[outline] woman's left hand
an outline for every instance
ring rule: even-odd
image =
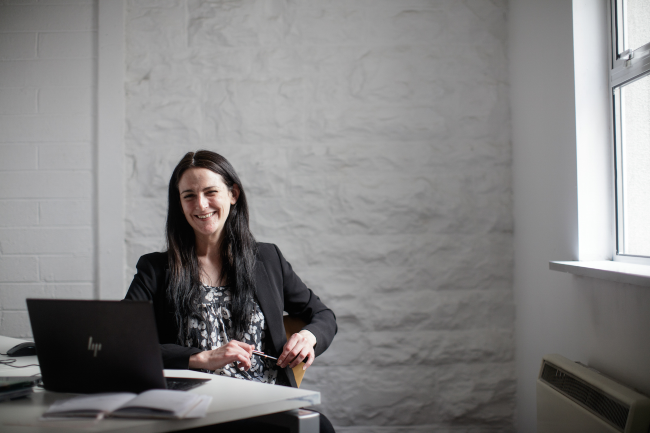
[[[306,370],[313,362],[315,358],[314,347],[316,343],[316,338],[312,333],[306,330],[303,330],[298,333],[293,334],[284,346],[283,351],[278,360],[277,364],[282,368],[288,366],[292,368],[304,361],[305,363],[302,369]]]

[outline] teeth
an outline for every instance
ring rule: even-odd
[[[200,219],[206,219],[212,216],[213,214],[214,216],[214,212],[211,213],[203,216],[198,216],[198,215],[196,216]]]

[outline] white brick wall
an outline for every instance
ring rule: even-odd
[[[172,168],[186,151],[204,147],[225,154],[238,171],[250,197],[253,231],[258,239],[277,243],[299,274],[336,312],[340,331],[331,348],[308,371],[302,386],[322,391],[322,408],[341,432],[511,432],[514,405],[511,180],[504,0],[421,0],[191,1],[128,2],[126,21],[127,63],[127,193],[126,210],[128,282],[139,255],[163,248],[166,188]]]
[[[93,204],[93,168],[96,49],[96,5],[94,1],[48,1],[38,3],[4,1],[0,6],[0,334],[27,338],[31,333],[25,303],[27,297],[93,298],[94,241]]]

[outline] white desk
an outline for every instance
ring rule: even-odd
[[[213,380],[188,392],[211,395],[213,399],[205,418],[192,420],[145,420],[105,419],[97,422],[84,420],[40,421],[40,416],[55,400],[70,398],[75,395],[45,391],[35,388],[35,392],[30,397],[11,401],[0,402],[0,431],[9,433],[16,432],[90,431],[95,432],[163,432],[216,424],[305,407],[321,403],[319,392],[258,383],[186,370],[165,370],[165,376],[186,377],[205,377]],[[16,368],[0,365],[0,376],[29,376],[40,372],[39,367]],[[0,336],[0,353],[5,353],[10,348],[23,341],[7,337]],[[17,358],[15,365],[38,364],[37,356]],[[0,359],[6,359],[6,356],[0,356]]]

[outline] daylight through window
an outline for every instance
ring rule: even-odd
[[[612,12],[613,58],[610,80],[613,98],[614,129],[616,168],[616,185],[617,255],[650,257],[650,0],[612,0]]]

